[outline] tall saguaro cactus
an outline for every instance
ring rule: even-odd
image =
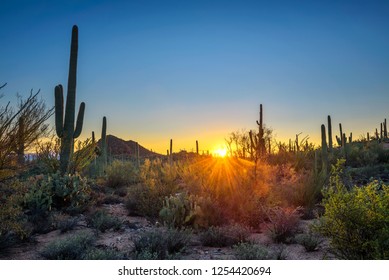
[[[321,137],[322,143],[321,147],[322,151],[322,173],[326,175],[328,171],[328,154],[327,150],[326,133],[325,126],[323,123],[321,126]]]
[[[259,127],[258,138],[258,142],[257,151],[260,157],[264,155],[266,151],[265,146],[264,132],[263,121],[263,107],[261,103],[260,105],[260,110],[259,117],[259,121],[257,120],[256,122]]]
[[[78,28],[75,24],[72,29],[71,48],[68,81],[65,115],[64,114],[64,105],[63,88],[61,84],[57,85],[55,88],[55,117],[56,131],[57,135],[61,140],[60,163],[60,172],[63,174],[68,172],[70,160],[74,150],[74,139],[80,136],[82,130],[85,107],[85,102],[81,102],[77,118],[76,127],[75,126],[75,113],[76,91],[78,44]]]
[[[332,127],[331,118],[329,114],[328,116],[328,140],[329,138],[328,144],[329,148],[329,152],[332,153],[333,148],[332,135]]]
[[[107,165],[107,141],[106,137],[107,121],[105,116],[104,115],[103,119],[101,137],[101,157],[103,168]]]
[[[170,147],[169,162],[171,166],[173,163],[173,141],[174,140],[170,139]]]

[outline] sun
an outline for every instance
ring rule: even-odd
[[[225,148],[219,148],[215,150],[214,151],[214,155],[218,156],[219,157],[226,157],[227,155],[227,149]]]

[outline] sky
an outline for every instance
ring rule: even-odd
[[[137,141],[145,147],[164,154],[173,138],[174,151],[195,149],[195,140],[199,141],[200,150],[214,150],[223,145],[230,132],[255,129],[261,103],[264,109],[264,123],[273,130],[273,134],[278,141],[287,141],[299,133],[318,143],[320,138],[320,125],[327,122],[327,115],[331,115],[334,134],[338,134],[338,123],[342,123],[345,133],[353,132],[354,139],[368,132],[373,132],[388,115],[389,91],[389,1],[202,1],[154,1],[144,0],[122,1],[85,1],[79,0],[57,1],[2,1],[0,5],[0,84],[8,83],[0,92],[5,95],[0,101],[1,105],[14,98],[17,93],[26,97],[31,89],[38,90],[48,106],[54,106],[54,86],[62,83],[66,93],[72,25],[79,26],[79,41],[76,110],[81,102],[87,103],[81,140],[90,137],[92,130],[100,136],[103,116],[107,117],[107,133],[124,139]]]

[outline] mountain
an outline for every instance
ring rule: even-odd
[[[111,135],[107,135],[107,151],[109,155],[117,156],[121,155],[125,155],[133,157],[135,157],[136,153],[136,142],[131,140],[126,141],[115,136]],[[162,156],[159,154],[151,151],[147,149],[140,145],[139,146],[139,156],[142,157],[151,157]],[[98,144],[99,146],[101,139],[100,141],[99,139]]]

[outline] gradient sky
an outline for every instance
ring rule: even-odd
[[[54,105],[54,86],[61,82],[67,90],[67,83],[71,30],[73,23],[79,26],[79,50],[77,92],[77,108],[83,100],[86,104],[85,122],[82,137],[90,137],[92,129],[99,135],[103,116],[107,116],[109,134],[137,141],[142,145],[162,153],[166,152],[170,138],[174,138],[174,150],[195,148],[195,140],[199,140],[201,150],[212,150],[224,144],[224,138],[232,131],[255,128],[260,102],[264,107],[264,123],[273,129],[277,140],[286,141],[301,132],[315,142],[320,138],[320,125],[326,122],[327,115],[331,114],[336,134],[338,123],[342,122],[345,133],[353,132],[354,138],[374,129],[388,116],[389,90],[389,1],[174,1],[83,1],[79,0],[61,1],[3,1],[0,5],[0,83],[9,83],[1,92],[7,95],[0,100],[3,104],[19,93],[25,97],[31,89],[41,89],[42,96],[49,106]]]

